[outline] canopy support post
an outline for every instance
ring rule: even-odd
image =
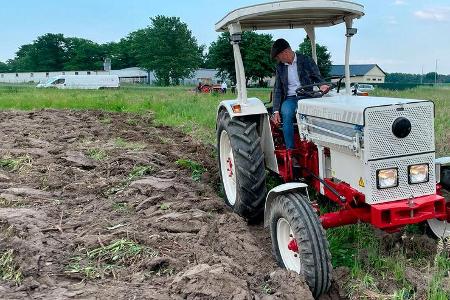
[[[239,23],[229,24],[228,28],[230,33],[230,41],[233,47],[233,51],[235,64],[236,80],[237,92],[238,96],[238,100],[241,104],[245,104],[247,101],[247,92],[245,72],[243,61],[239,45],[242,37],[242,32],[241,27]]]
[[[316,64],[318,63],[317,53],[317,49],[315,33],[315,28],[312,26],[307,26],[306,25],[305,30],[310,40],[312,52],[312,57]]]
[[[349,96],[351,94],[350,79],[350,61],[349,63],[350,58],[351,38],[357,33],[357,29],[356,28],[352,28],[353,22],[353,18],[347,17],[344,18],[345,21],[346,27],[346,41],[345,62],[345,80],[346,92]]]

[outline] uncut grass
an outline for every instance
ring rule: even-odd
[[[110,111],[144,113],[150,110],[155,112],[155,120],[158,124],[178,127],[184,131],[198,137],[204,142],[215,143],[215,124],[216,110],[219,102],[225,99],[232,99],[236,96],[229,93],[225,95],[197,94],[189,91],[191,87],[163,87],[127,86],[117,90],[73,90],[39,89],[26,85],[0,85],[0,109],[14,109],[27,110],[47,108],[62,109],[96,109]],[[450,96],[448,89],[419,88],[403,91],[376,90],[372,95],[404,98],[427,99],[433,100],[436,105],[436,140],[438,155],[450,154],[450,116]],[[249,97],[257,97],[265,102],[269,99],[270,89],[249,89]]]
[[[0,86],[0,109],[10,109],[29,110],[46,108],[59,109],[93,109],[122,112],[144,113],[150,111],[155,112],[155,120],[157,124],[179,127],[184,131],[200,137],[203,142],[214,143],[215,120],[216,110],[219,102],[225,99],[232,99],[236,97],[230,93],[226,95],[204,94],[197,94],[190,91],[191,87],[148,87],[144,86],[130,87],[125,87],[118,90],[73,90],[39,89],[28,86]],[[270,91],[266,89],[249,89],[249,96],[255,96],[266,101],[269,97]]]

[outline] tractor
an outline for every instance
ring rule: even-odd
[[[360,97],[352,93],[349,67],[351,40],[358,30],[353,26],[354,21],[364,16],[364,6],[353,2],[337,0],[289,0],[261,4],[236,9],[228,14],[216,24],[216,32],[229,32],[234,55],[237,85],[237,99],[223,101],[218,105],[216,130],[219,168],[226,203],[233,211],[249,221],[264,220],[264,227],[269,228],[274,256],[280,266],[303,275],[315,298],[329,290],[331,283],[331,255],[324,229],[359,223],[367,223],[388,233],[399,231],[407,225],[427,222],[430,229],[438,237],[450,237],[450,200],[446,191],[450,190],[450,157],[435,158],[434,103],[427,100],[403,99],[380,97]],[[239,44],[244,30],[304,29],[311,42],[313,59],[317,62],[315,28],[339,25],[345,25],[345,89],[334,83],[318,83],[313,86],[327,84],[334,89],[325,94],[316,88],[311,94],[305,85],[297,93],[303,96],[297,106],[295,129],[295,150],[286,150],[281,129],[270,120],[271,112],[260,99],[247,97],[245,72]],[[310,195],[311,191],[335,206],[334,211],[321,213]],[[285,182],[267,192],[266,175],[274,172]]]

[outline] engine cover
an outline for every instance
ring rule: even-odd
[[[339,96],[299,100],[297,117],[301,139],[312,141],[319,146],[330,149],[330,159],[318,168],[331,168],[331,172],[323,169],[322,174],[332,174],[333,178],[345,182],[366,195],[366,202],[370,204],[380,203],[429,195],[436,192],[436,179],[435,170],[434,105],[432,101],[422,100],[370,97],[359,97],[343,95]],[[377,170],[391,168],[398,168],[398,186],[381,190],[377,187]],[[429,164],[429,177],[427,182],[416,184],[409,184],[409,166],[417,164]]]

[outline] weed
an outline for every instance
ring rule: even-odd
[[[14,261],[14,257],[12,248],[2,253],[0,253],[0,278],[5,281],[11,281],[15,283],[16,285],[20,285],[22,281],[23,277],[22,273],[19,268]]]
[[[159,208],[161,209],[159,210],[169,210],[170,208],[170,204],[168,203],[162,203]]]
[[[274,293],[274,292],[269,284],[270,283],[265,282],[261,287],[262,292],[265,294],[270,295]]]
[[[450,299],[450,285],[448,284],[450,272],[450,250],[448,253],[446,248],[447,240],[450,240],[450,238],[442,238],[438,241],[437,252],[434,259],[434,265],[432,269],[432,273],[433,275],[429,285],[428,292],[428,299],[437,300],[443,300]]]
[[[93,160],[101,161],[107,158],[108,156],[105,150],[104,149],[94,148],[92,149],[88,149],[87,154],[90,158],[95,159]]]
[[[154,270],[147,272],[147,276],[155,275],[160,277],[165,276],[173,276],[171,275],[175,274],[175,269],[171,267],[166,266],[162,266]]]
[[[66,273],[76,273],[82,275],[87,278],[90,279],[100,278],[102,273],[103,273],[107,270],[103,269],[102,269],[100,273],[97,268],[93,266],[89,265],[87,266],[83,266],[82,263],[83,258],[79,256],[75,257],[73,257],[69,260],[71,261],[66,268]]]
[[[125,149],[137,151],[145,149],[146,145],[145,143],[131,142],[129,142],[119,137],[114,140],[114,145],[119,148],[123,148]]]
[[[404,300],[413,299],[414,295],[414,293],[411,289],[407,288],[402,288],[402,289],[395,292],[392,299],[395,300]]]
[[[104,124],[105,125],[110,124],[112,122],[111,118],[107,117],[103,117],[105,118],[101,118],[99,119],[100,123]]]
[[[127,176],[126,179],[116,186],[110,188],[105,192],[106,196],[112,195],[120,192],[127,188],[131,182],[145,175],[151,174],[153,172],[153,168],[150,166],[141,165],[137,165],[133,167],[133,168]]]
[[[10,156],[6,156],[0,159],[0,167],[12,172],[17,171],[22,171],[25,167],[30,167],[32,162],[32,158],[28,155],[24,155],[26,156],[22,156],[15,158],[14,158]]]
[[[281,185],[283,183],[280,177],[280,176],[277,175],[273,173],[267,171],[266,174],[266,182],[267,190],[269,191],[277,186]]]
[[[0,208],[4,208],[19,207],[23,206],[23,204],[18,200],[14,200],[10,199],[0,198]]]
[[[136,165],[129,174],[127,178],[128,181],[132,181],[145,175],[147,175],[152,173],[153,169],[151,166],[143,165]]]
[[[115,276],[115,270],[131,266],[144,259],[158,256],[158,252],[127,239],[119,239],[107,245],[92,249],[93,250],[82,249],[78,250],[83,254],[72,257],[69,264],[66,267],[66,273],[76,273],[90,279],[101,278],[112,275]]]
[[[177,165],[183,168],[190,170],[192,175],[191,175],[193,180],[196,181],[200,181],[202,174],[206,171],[204,167],[200,164],[194,161],[187,159],[180,159],[176,161]]]
[[[128,118],[125,122],[127,124],[131,126],[136,126],[138,123],[139,122],[135,119]]]
[[[123,213],[131,211],[130,210],[130,208],[126,202],[116,202],[112,205],[112,209],[118,212],[123,212]]]

